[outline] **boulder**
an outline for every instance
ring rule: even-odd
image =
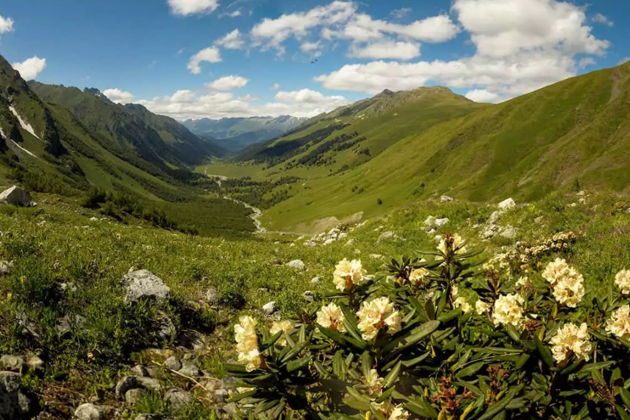
[[[31,195],[25,190],[17,186],[13,186],[0,193],[0,203],[10,204],[22,207],[29,207],[34,206]]]
[[[75,411],[74,416],[76,420],[104,420],[108,418],[111,418],[110,415],[113,410],[110,406],[98,406],[91,403],[84,403],[79,406]]]
[[[164,361],[164,366],[165,368],[177,371],[181,369],[182,368],[182,364],[179,359],[178,360],[175,356],[171,356]]]
[[[516,206],[516,205],[515,201],[511,198],[509,198],[507,199],[502,201],[498,204],[498,208],[502,210],[507,210],[512,208]]]
[[[175,325],[171,319],[165,313],[161,312],[159,314],[160,317],[158,321],[159,322],[158,331],[158,335],[161,340],[173,340],[177,334],[177,330]]]
[[[153,297],[157,299],[165,299],[169,297],[170,293],[170,288],[158,277],[147,270],[141,269],[143,270],[130,271],[123,277],[122,281],[126,288],[126,293],[125,300],[128,302],[133,302],[144,297]]]
[[[137,377],[133,376],[126,376],[119,380],[115,387],[115,394],[118,399],[122,399],[129,390],[136,388],[140,386],[138,382]]]
[[[200,372],[196,364],[191,361],[185,361],[182,363],[182,367],[178,370],[181,374],[192,377],[200,376]]]
[[[307,268],[306,267],[303,261],[298,259],[290,261],[286,264],[287,266],[298,270],[304,270]]]
[[[135,405],[146,393],[147,392],[143,389],[139,388],[135,388],[127,391],[124,396],[126,403],[133,405]]]
[[[491,214],[487,222],[489,224],[496,224],[499,220],[502,213],[501,211],[497,210],[492,213]]]
[[[165,394],[164,399],[170,403],[170,404],[176,408],[178,408],[184,405],[192,403],[193,399],[191,394],[185,391],[175,388],[173,388],[168,390]]]
[[[138,377],[137,380],[138,385],[145,389],[146,389],[150,391],[159,392],[161,389],[161,383],[157,379],[146,377]]]

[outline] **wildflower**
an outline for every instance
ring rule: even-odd
[[[371,405],[372,409],[380,413],[381,415],[389,420],[406,420],[410,418],[410,414],[404,409],[402,405],[394,405],[389,400],[380,403],[372,402]]]
[[[542,274],[543,278],[553,285],[564,275],[564,272],[570,268],[565,259],[560,258],[556,258],[553,262],[548,263],[545,269]]]
[[[495,325],[504,324],[510,324],[516,327],[520,327],[523,321],[523,311],[522,304],[524,303],[524,299],[519,295],[515,294],[501,295],[495,302],[492,317]]]
[[[478,315],[482,315],[489,311],[490,307],[491,309],[491,304],[483,301],[480,299],[476,301],[475,306],[475,310]]]
[[[454,308],[458,308],[462,310],[464,313],[468,313],[472,311],[472,307],[468,301],[462,297],[458,297],[453,303]]]
[[[523,287],[523,288],[527,287],[530,283],[529,279],[525,276],[520,276],[516,283],[516,286]]]
[[[453,251],[453,253],[457,254],[461,254],[466,252],[465,242],[459,234],[452,234],[441,238],[439,244],[437,248],[443,255],[447,254],[449,249]]]
[[[380,329],[387,327],[387,334],[393,334],[399,331],[401,327],[401,316],[387,297],[380,297],[368,302],[363,302],[361,307],[357,314],[359,319],[358,328],[362,333],[362,337],[366,340],[371,340],[376,337]]]
[[[262,363],[262,359],[258,347],[258,339],[255,327],[258,322],[249,316],[241,316],[239,319],[239,323],[234,326],[235,333],[236,349],[238,353],[238,359],[239,363],[245,364],[248,372],[258,369]]]
[[[369,389],[372,394],[381,394],[383,388],[384,382],[384,378],[380,377],[376,369],[371,369],[368,374],[365,378],[365,383]]]
[[[415,269],[411,272],[409,276],[409,280],[412,284],[412,285],[416,287],[420,287],[424,285],[427,281],[430,273],[426,268],[418,268],[420,269]]]
[[[365,281],[365,274],[366,272],[363,268],[360,260],[349,260],[345,258],[335,266],[335,269],[333,275],[333,281],[337,289],[341,291],[346,291],[352,289],[354,285],[358,285]]]
[[[317,323],[322,326],[339,332],[346,332],[346,327],[345,329],[344,322],[345,318],[340,308],[335,303],[331,303],[322,307],[317,313]]]
[[[273,322],[269,332],[274,335],[281,331],[287,334],[291,333],[295,328],[295,326],[293,322],[289,320],[285,320],[283,321]],[[279,344],[283,346],[287,344],[287,339],[283,337],[278,340]]]
[[[560,303],[572,308],[576,307],[582,299],[584,295],[584,280],[582,275],[572,268],[570,268],[565,273],[565,275],[556,282],[553,288],[553,294],[555,299]]]
[[[615,277],[615,283],[619,288],[624,295],[630,294],[630,270],[625,269],[618,272]]]
[[[560,328],[550,342],[552,345],[552,354],[557,363],[561,363],[568,359],[572,354],[579,359],[589,361],[589,354],[592,348],[589,338],[588,328],[586,323],[582,323],[579,327],[577,325],[569,323]]]
[[[606,331],[612,334],[621,339],[628,340],[630,339],[630,305],[627,304],[622,306],[616,310],[612,313],[610,318],[607,323],[606,327]]]

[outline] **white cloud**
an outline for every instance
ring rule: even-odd
[[[218,0],[168,0],[168,3],[171,9],[172,13],[185,16],[193,14],[208,14],[213,12],[219,5]]]
[[[300,49],[304,52],[317,52],[321,47],[321,42],[317,41],[319,42],[305,42],[300,45]]]
[[[201,69],[200,64],[204,62],[217,63],[222,61],[219,49],[215,47],[209,47],[200,51],[190,58],[188,65],[188,69],[191,73],[196,74],[201,73]]]
[[[12,64],[13,68],[18,71],[23,79],[27,80],[31,80],[36,78],[39,74],[46,66],[46,60],[35,56],[25,60],[25,61]]]
[[[609,27],[613,27],[614,25],[615,24],[604,15],[600,13],[598,13],[593,16],[592,21],[596,23],[602,24]]]
[[[281,87],[279,83],[273,83],[271,88],[272,90],[276,90],[276,91],[280,89],[280,87]]]
[[[207,84],[208,88],[216,90],[225,91],[241,88],[247,85],[249,81],[248,79],[240,76],[234,75],[229,75],[217,79]]]
[[[397,19],[401,19],[407,16],[412,10],[411,8],[399,8],[401,9],[396,9],[391,12],[390,14],[393,18]]]
[[[418,20],[407,25],[391,23],[386,21],[372,19],[368,14],[358,14],[347,24],[340,35],[345,38],[351,39],[357,42],[362,42],[381,39],[387,34],[396,35],[421,41],[438,43],[447,41],[453,38],[459,31],[457,27],[447,15],[440,15]]]
[[[280,91],[275,96],[276,99],[282,102],[306,104],[314,104],[318,105],[325,104],[336,104],[334,107],[343,105],[349,102],[342,96],[324,96],[321,92],[308,89],[300,89],[302,90],[290,91]]]
[[[133,96],[130,92],[126,91],[116,88],[110,88],[112,89],[107,89],[102,92],[105,96],[113,102],[124,104],[129,103],[133,101]]]
[[[465,97],[475,102],[486,103],[492,103],[496,102],[500,100],[500,96],[497,94],[484,89],[475,89],[466,93]]]
[[[174,102],[189,103],[193,102],[195,100],[196,96],[196,95],[193,91],[189,90],[178,90],[170,97],[170,101]]]
[[[476,50],[474,55],[451,61],[436,60],[407,63],[376,61],[364,64],[345,65],[336,71],[315,78],[329,89],[377,93],[386,88],[394,90],[410,89],[425,85],[429,82],[456,88],[469,88],[474,98],[497,101],[528,92],[575,74],[579,64],[576,60],[576,54],[599,55],[605,52],[610,43],[593,37],[583,9],[572,4],[551,0],[455,0],[453,6],[463,30],[467,31]]]
[[[243,38],[239,30],[240,29],[235,29],[227,34],[223,37],[216,41],[215,44],[223,47],[229,49],[239,49],[243,48],[244,42]]]
[[[420,56],[420,45],[417,43],[385,40],[374,43],[361,46],[362,45],[356,44],[352,45],[348,53],[349,57],[377,59],[388,59],[409,60]]]
[[[13,19],[6,17],[4,17],[0,15],[0,34],[11,32],[14,30],[14,23]]]

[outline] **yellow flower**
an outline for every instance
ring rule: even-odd
[[[372,402],[371,405],[372,409],[378,412],[389,420],[406,420],[410,418],[410,414],[404,409],[402,405],[393,405],[389,399],[380,403]]]
[[[329,304],[321,307],[317,314],[317,318],[316,322],[323,327],[331,329],[335,331],[342,332],[346,332],[346,327],[345,329],[344,322],[345,318],[340,308],[334,302]]]
[[[236,349],[238,353],[238,359],[239,363],[245,364],[247,372],[250,372],[260,367],[262,363],[262,359],[258,347],[258,339],[255,328],[257,321],[249,316],[241,316],[239,319],[239,323],[234,326],[235,333]]]
[[[357,314],[359,320],[358,327],[361,332],[364,339],[369,341],[375,338],[381,329],[387,327],[387,333],[391,335],[399,331],[401,327],[401,317],[399,312],[395,310],[394,306],[387,297],[380,297],[368,302],[363,302],[361,307]]]
[[[491,307],[491,304],[483,301],[480,299],[476,301],[475,306],[475,310],[478,315],[482,315],[489,311]]]
[[[464,313],[468,313],[472,311],[472,307],[471,304],[462,297],[458,297],[453,303],[454,308],[458,308],[462,310]]]
[[[439,244],[437,248],[443,255],[447,255],[449,248],[456,254],[461,254],[467,251],[465,244],[465,242],[459,234],[452,234],[441,238]]]
[[[495,325],[504,324],[510,324],[516,327],[520,327],[523,321],[523,310],[522,305],[524,302],[523,298],[519,295],[515,294],[501,295],[495,302],[492,317]]]
[[[572,355],[579,359],[589,361],[589,354],[592,348],[589,338],[588,328],[586,323],[582,323],[579,327],[577,325],[569,323],[560,328],[555,335],[550,341],[552,345],[552,354],[557,363],[562,363]]]
[[[365,378],[365,383],[369,389],[371,394],[381,394],[383,388],[384,382],[384,378],[380,377],[376,369],[371,369],[368,374]]]
[[[607,323],[606,327],[606,331],[614,335],[619,338],[626,340],[630,340],[630,305],[627,304],[622,306],[616,310],[612,313],[610,318]]]
[[[625,269],[618,272],[615,277],[615,283],[619,288],[624,295],[630,294],[630,270]]]
[[[295,328],[295,326],[293,322],[289,320],[285,320],[283,321],[273,322],[269,332],[274,335],[281,331],[287,334],[291,333]],[[282,337],[278,340],[278,344],[283,345],[283,346],[287,344],[286,338]]]
[[[360,284],[365,281],[365,276],[366,272],[363,268],[360,260],[349,260],[345,258],[335,266],[335,269],[333,275],[333,282],[338,290],[345,291],[352,289],[353,286]]]
[[[584,295],[584,280],[582,275],[572,268],[565,271],[565,275],[556,282],[553,287],[553,293],[554,297],[559,303],[564,304],[569,307],[574,308],[580,303]]]
[[[409,279],[412,285],[416,287],[420,287],[424,285],[427,281],[430,273],[426,268],[418,268],[420,269],[415,269],[409,274]]]

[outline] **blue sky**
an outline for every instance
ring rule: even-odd
[[[265,0],[4,0],[0,1],[0,52],[27,78],[35,78],[43,82],[101,89],[118,102],[139,102],[156,112],[182,118],[291,114],[309,116],[386,89],[399,90],[428,85],[444,85],[477,101],[498,102],[573,75],[615,65],[630,57],[630,2],[623,0],[573,1],[541,0],[371,0],[367,1]]]

